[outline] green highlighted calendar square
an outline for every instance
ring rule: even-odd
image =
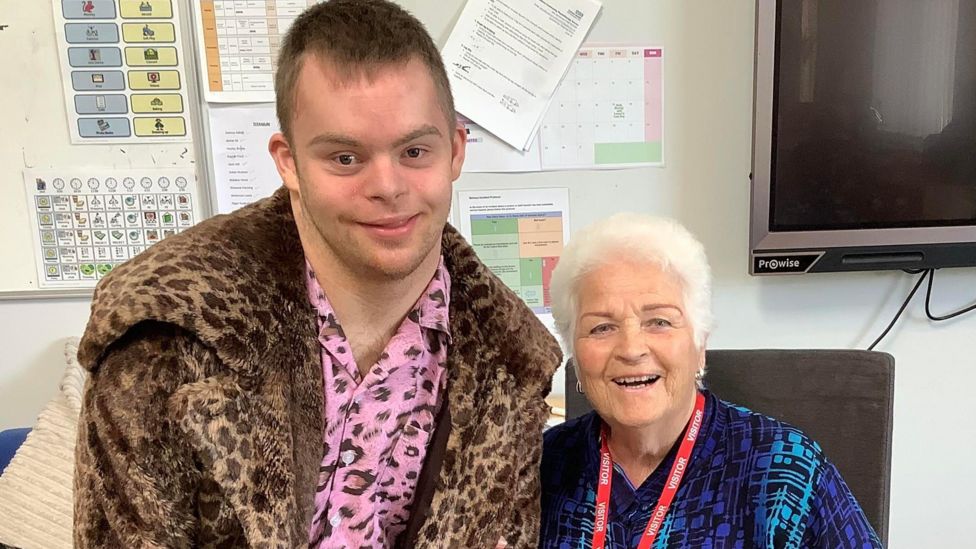
[[[662,161],[662,147],[661,142],[634,142],[630,143],[594,143],[596,164],[656,163]]]

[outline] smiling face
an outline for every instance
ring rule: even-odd
[[[418,60],[377,67],[367,73],[349,74],[336,68],[330,61],[308,56],[297,80],[295,109],[290,142],[280,134],[274,135],[269,146],[291,198],[303,244],[314,265],[337,265],[358,276],[373,279],[398,279],[410,274],[423,264],[435,265],[440,253],[440,239],[450,206],[452,182],[459,176],[465,148],[464,129],[449,125],[440,104],[429,69]]]
[[[674,275],[653,264],[624,262],[605,265],[589,272],[581,278],[577,286],[578,312],[574,341],[576,364],[581,385],[592,406],[611,428],[645,429],[661,424],[684,424],[690,413],[696,393],[695,373],[704,365],[704,345],[700,348],[695,344],[692,326],[686,314],[681,283]]]

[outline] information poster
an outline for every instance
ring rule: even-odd
[[[309,7],[323,0],[194,0],[195,10],[194,21],[197,32],[198,56],[205,98],[209,102],[274,102],[274,74],[277,67],[278,50],[288,29],[297,17]]]
[[[180,21],[176,0],[53,0],[58,45],[71,139],[75,144],[189,141],[191,135]]]
[[[459,112],[518,150],[528,150],[538,130],[541,119],[559,83],[603,5],[598,0],[524,0],[508,2],[496,0],[468,0],[442,51],[456,106]]]
[[[91,289],[116,266],[134,257],[160,240],[183,231],[201,219],[196,181],[192,169],[152,169],[141,170],[25,170],[24,175],[39,284],[41,288]]]
[[[216,213],[228,213],[274,193],[283,183],[268,149],[269,138],[279,130],[274,104],[253,105],[211,105],[209,109],[209,122],[212,144]]]
[[[569,203],[568,188],[550,189],[518,189],[459,192],[460,230],[470,242],[481,261],[510,288],[538,315],[551,315],[550,280],[562,250],[569,237]]]

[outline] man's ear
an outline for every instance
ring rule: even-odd
[[[452,181],[457,179],[460,176],[466,152],[467,134],[465,126],[459,120],[453,132],[452,147]]]
[[[278,172],[284,185],[292,193],[299,193],[297,166],[294,153],[287,139],[281,132],[274,133],[269,141],[268,150],[274,161]]]

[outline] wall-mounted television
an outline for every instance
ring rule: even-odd
[[[756,23],[750,273],[761,274],[976,266],[976,0],[757,0]]]

